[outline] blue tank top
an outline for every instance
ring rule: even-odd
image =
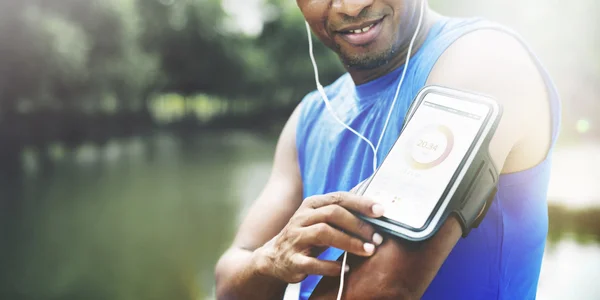
[[[422,299],[535,299],[548,228],[547,205],[547,189],[550,175],[552,150],[550,150],[545,160],[534,167],[521,172],[500,175],[497,195],[486,216],[478,228],[472,230],[469,236],[458,241],[425,293]],[[318,93],[314,91],[303,99],[297,130],[297,151],[302,179],[304,197],[336,191],[348,191],[360,182],[372,175],[372,151],[366,143],[344,128],[331,117]],[[378,162],[382,161],[399,135],[405,115],[417,93],[425,84],[429,74],[437,60],[452,43],[465,34],[482,29],[494,29],[509,33],[522,41],[515,33],[497,24],[481,19],[464,19],[442,18],[431,29],[425,42],[412,58],[392,116],[378,153]],[[375,144],[380,136],[403,66],[394,71],[373,81],[355,87],[350,75],[345,74],[325,89],[339,118]],[[558,134],[560,110],[559,98],[551,79],[534,54],[530,51],[547,85],[553,121],[552,148]],[[300,299],[308,299],[322,276],[310,275],[302,282],[300,288]],[[335,248],[329,248],[318,257],[327,260],[337,260],[343,252]]]

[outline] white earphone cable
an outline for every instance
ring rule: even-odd
[[[387,117],[376,147],[375,148],[375,154],[379,149],[379,147],[383,139],[385,133],[399,94],[400,89],[405,77],[409,64],[413,47],[421,27],[424,13],[424,5],[426,1],[422,0],[421,3],[419,20],[415,31],[409,45],[405,64],[399,83],[396,90],[395,95],[393,100]]]
[[[399,82],[389,111],[376,147],[375,145],[364,136],[353,129],[342,121],[335,113],[326,94],[324,89],[319,80],[318,68],[314,57],[312,40],[310,27],[308,23],[305,23],[309,42],[309,52],[314,71],[316,86],[328,110],[332,116],[337,122],[367,143],[373,152],[373,171],[375,172],[377,168],[377,153],[384,136],[396,102],[409,65],[412,50],[422,24],[424,13],[425,0],[421,0],[420,13],[417,27],[408,47],[407,55],[405,65]],[[340,300],[343,293],[345,271],[347,256],[347,252],[343,253],[342,268],[340,276],[340,282],[337,300]]]
[[[368,144],[374,153],[376,153],[376,149],[374,145],[365,137],[361,134],[356,131],[346,124],[341,120],[339,118],[334,111],[326,94],[323,87],[320,82],[319,77],[318,69],[314,55],[313,46],[309,24],[305,21],[308,36],[309,46],[309,52],[313,67],[315,75],[315,79],[317,88],[323,99],[328,110],[334,119],[340,124],[353,133]],[[376,155],[374,154],[375,159],[373,165],[374,171],[377,167],[376,162]]]

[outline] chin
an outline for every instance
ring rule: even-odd
[[[381,43],[382,42],[358,49],[350,46],[348,50],[338,46],[338,55],[345,66],[353,69],[364,70],[374,69],[382,66],[389,62],[395,53],[393,44],[385,42]]]
[[[346,54],[341,54],[340,56],[344,64],[348,67],[353,69],[364,70],[374,69],[382,66],[389,62],[389,59],[392,57],[393,51],[389,50],[384,52],[376,53],[370,53],[352,54],[354,55]]]

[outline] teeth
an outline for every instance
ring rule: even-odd
[[[356,33],[354,34],[363,33],[368,31],[375,25],[371,24],[373,25],[370,25],[364,28],[355,30],[350,30],[351,33]]]

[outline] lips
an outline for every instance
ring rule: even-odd
[[[367,23],[338,31],[338,35],[347,42],[351,44],[356,46],[360,46],[368,44],[374,41],[378,36],[381,31],[382,27],[383,18],[373,22]]]

